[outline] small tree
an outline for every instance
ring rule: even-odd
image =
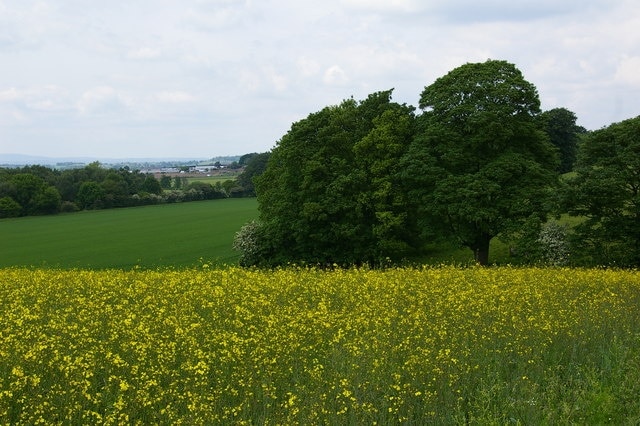
[[[164,175],[162,175],[160,181],[160,185],[162,189],[171,189],[171,182],[172,180],[170,176]]]
[[[91,181],[86,181],[81,184],[76,198],[78,203],[80,207],[84,209],[88,209],[101,208],[102,206],[104,195],[104,191],[101,186],[97,182]]]
[[[183,185],[183,178],[178,176],[177,176],[175,177],[174,178],[174,182],[173,187],[176,189],[181,189]]]
[[[145,177],[142,186],[142,190],[145,192],[158,195],[162,193],[162,188],[160,183],[153,175],[149,175]]]

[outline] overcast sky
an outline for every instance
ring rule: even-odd
[[[640,2],[634,0],[97,0],[0,0],[0,152],[50,156],[81,156],[117,158],[150,157],[210,158],[216,156],[269,151],[294,122],[352,96],[359,101],[374,92],[394,88],[393,100],[417,106],[423,88],[462,63],[501,59],[514,63],[538,89],[544,110],[562,106],[576,113],[580,125],[593,130],[640,114]]]

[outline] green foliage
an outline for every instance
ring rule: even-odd
[[[533,215],[545,216],[550,187],[555,184],[557,159],[555,151],[542,130],[538,117],[540,113],[538,94],[534,86],[526,80],[515,66],[504,61],[488,61],[484,63],[462,65],[423,90],[419,106],[425,111],[419,118],[417,134],[408,152],[403,159],[403,177],[420,215],[424,235],[447,235],[473,251],[479,264],[488,264],[489,244],[492,238],[523,223]]]
[[[253,152],[255,153],[250,153],[242,155],[237,162],[238,166],[247,166],[254,158],[255,157],[260,155],[262,155],[257,153]]]
[[[329,264],[375,263],[388,256],[397,256],[400,248],[404,249],[408,244],[402,239],[410,231],[401,196],[395,195],[399,185],[390,177],[394,166],[392,160],[402,155],[412,136],[413,108],[391,103],[391,91],[373,93],[364,101],[346,100],[339,105],[325,108],[294,124],[273,149],[266,170],[255,182],[265,234],[273,249],[267,262],[278,263],[290,261]]]
[[[163,189],[159,181],[151,175],[147,175],[142,184],[142,190],[148,193],[157,195],[161,194]]]
[[[86,181],[81,184],[76,198],[78,202],[80,207],[84,209],[90,209],[101,208],[104,196],[104,190],[101,185],[96,182],[92,181]]]
[[[117,207],[123,207],[127,205],[130,193],[129,185],[122,174],[113,171],[108,173],[108,174],[102,182],[101,185],[103,192],[103,197],[104,207],[108,208]]]
[[[174,178],[174,182],[173,187],[176,189],[181,189],[186,180],[186,179],[179,176],[175,176]]]
[[[160,185],[162,189],[170,189],[172,180],[170,176],[166,175],[162,175],[160,181]]]
[[[61,204],[60,208],[60,212],[65,213],[70,213],[79,211],[79,207],[74,202],[66,201],[62,201]]]
[[[640,117],[636,117],[588,134],[580,146],[575,176],[569,179],[565,199],[571,214],[587,218],[575,228],[582,253],[589,263],[640,266]]]
[[[37,193],[32,201],[33,209],[34,214],[53,214],[59,212],[61,203],[61,197],[59,193],[56,188],[52,186],[48,186],[38,193]]]
[[[0,198],[0,218],[5,218],[16,217],[20,216],[22,209],[19,203],[18,203],[10,197],[7,196]]]
[[[216,188],[210,184],[202,182],[193,182],[188,185],[186,192],[185,190],[184,199],[186,201],[211,200],[215,199],[226,198],[225,192]]]
[[[2,192],[10,196],[21,208],[20,213],[28,215],[50,214],[59,212],[61,196],[55,187],[51,186],[42,178],[36,175],[29,173],[22,173],[22,171],[7,178],[8,182],[3,185]]]
[[[255,184],[254,180],[263,173],[266,169],[270,155],[269,151],[265,153],[257,154],[249,154],[246,156],[241,157],[239,164],[244,164],[245,166],[243,171],[237,178],[237,184],[242,190],[245,196],[256,196],[255,188]]]
[[[545,123],[545,130],[551,143],[558,148],[560,156],[560,162],[558,171],[563,174],[572,171],[576,158],[579,138],[581,134],[585,134],[586,130],[576,124],[577,118],[575,114],[565,108],[556,108],[542,113],[542,118]]]
[[[399,257],[410,253],[413,247],[419,244],[416,231],[415,214],[408,199],[406,190],[399,177],[401,166],[398,160],[407,151],[415,132],[415,124],[414,109],[405,105],[392,104],[383,112],[372,120],[373,126],[369,133],[355,144],[354,149],[356,166],[362,174],[364,183],[362,187],[360,197],[361,203],[370,208],[371,229],[376,246],[374,257],[379,260],[385,257]]]

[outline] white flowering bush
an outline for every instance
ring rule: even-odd
[[[241,253],[240,260],[240,265],[245,266],[250,266],[258,264],[261,259],[262,246],[261,244],[260,237],[262,226],[258,221],[252,220],[241,227],[241,229],[235,234],[233,242],[233,249]]]
[[[568,230],[567,225],[563,225],[556,222],[546,222],[541,229],[537,241],[540,246],[542,257],[545,263],[555,266],[564,266],[569,263],[570,251],[569,243],[567,238]]]

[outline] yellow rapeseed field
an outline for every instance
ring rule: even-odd
[[[640,277],[639,271],[524,268],[461,268],[447,267],[379,270],[353,269],[331,271],[291,267],[272,271],[229,268],[211,270],[205,268],[188,270],[122,271],[0,269],[0,424],[470,424],[639,424],[640,416]]]

